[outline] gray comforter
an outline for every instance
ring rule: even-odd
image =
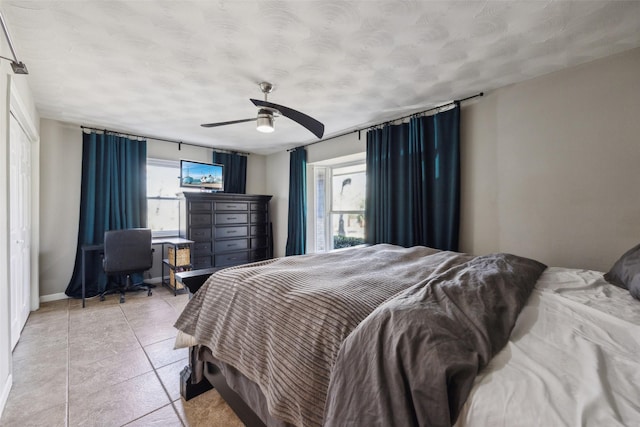
[[[313,426],[326,425],[446,425],[453,421],[469,390],[477,371],[505,344],[517,316],[544,266],[534,261],[508,255],[477,257],[422,247],[406,248],[389,245],[378,245],[333,253],[282,258],[226,269],[213,275],[189,303],[176,323],[177,328],[195,337],[197,342],[210,348],[214,357],[233,366],[259,386],[265,396],[270,413],[277,418],[298,426]]]
[[[474,258],[467,255],[454,256],[460,263],[440,274],[433,275],[377,308],[345,339],[332,372],[325,412],[324,426],[449,426],[453,424],[472,387],[476,375],[507,342],[517,317],[545,266],[535,261],[507,254],[495,254]]]

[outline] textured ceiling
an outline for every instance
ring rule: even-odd
[[[276,86],[268,100],[305,112],[325,124],[325,137],[395,118],[414,111],[503,86],[608,55],[640,46],[640,1],[270,1],[113,1],[19,1],[5,0],[0,3],[19,57],[30,69],[27,77],[41,117],[223,148],[266,154],[318,140],[310,132],[285,117],[278,117],[274,134],[257,133],[253,122],[214,128],[200,128],[201,123],[252,118],[258,112],[248,98],[263,98],[257,83],[266,79]]]

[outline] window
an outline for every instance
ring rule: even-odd
[[[366,165],[362,159],[356,162],[333,164],[319,164],[313,165],[313,228],[312,238],[309,242],[314,252],[324,252],[335,249],[364,244],[364,236],[365,216],[364,218],[366,179]]]
[[[179,232],[179,200],[177,194],[182,191],[179,185],[179,177],[180,173],[178,161],[163,160],[155,159],[147,159],[147,188],[148,210],[148,227],[152,229],[154,237],[178,236]]]

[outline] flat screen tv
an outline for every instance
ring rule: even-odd
[[[180,186],[186,188],[197,188],[207,190],[220,192],[224,191],[223,169],[223,165],[219,164],[207,163],[184,160],[180,160]]]

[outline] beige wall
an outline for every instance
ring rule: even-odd
[[[637,191],[640,186],[640,174],[636,167],[640,162],[640,48],[631,51],[500,89],[463,105],[461,130],[462,156],[462,197],[461,250],[470,253],[510,252],[535,258],[550,265],[605,270],[625,251],[640,241],[640,198]],[[287,233],[288,185],[288,152],[273,154],[267,158],[267,191],[274,195],[273,214],[276,256],[284,255]],[[358,141],[356,133],[308,147],[309,163],[365,151],[366,142]]]
[[[267,172],[266,179],[266,193],[272,195],[270,206],[270,214],[273,227],[274,257],[284,256],[285,252],[287,236],[288,196],[289,180],[289,153],[286,151],[267,156],[266,163],[266,168]]]
[[[44,300],[62,298],[73,272],[77,243],[80,201],[80,188],[82,165],[82,133],[79,125],[43,119],[40,126],[42,163],[40,173],[40,213],[41,217],[40,234],[40,294]],[[147,157],[172,160],[185,159],[200,161],[211,161],[212,150],[183,144],[180,151],[177,144],[153,140],[147,140]],[[266,160],[264,156],[251,154],[248,159],[247,184],[247,193],[260,194],[266,192]],[[157,251],[154,261],[154,266],[149,275],[153,277],[160,277],[161,254]]]
[[[463,180],[461,250],[474,253],[510,252],[535,258],[550,265],[605,270],[624,252],[640,241],[640,173],[636,170],[640,160],[640,48],[631,51],[500,89],[462,108]]]
[[[640,109],[639,83],[640,67],[639,49],[500,89],[462,106],[462,161],[463,165],[461,250],[473,253],[504,251],[533,257],[549,264],[604,270],[627,248],[635,244],[640,234],[640,201],[634,197],[640,178],[633,167],[639,161]],[[77,220],[70,211],[79,205],[79,189],[73,196],[58,189],[57,176],[80,176],[80,165],[68,162],[79,155],[80,132],[67,136],[68,130],[55,129],[69,125],[43,120],[42,140],[41,203],[41,295],[64,292],[74,257],[65,249],[57,248],[65,254],[56,256],[55,242],[76,240]],[[287,234],[289,152],[283,151],[266,157],[255,155],[249,156],[247,193],[273,195],[271,206],[276,256],[284,256]],[[359,142],[357,132],[307,147],[309,163],[365,151],[364,132]],[[208,159],[210,154],[192,154],[186,146],[179,152],[174,144],[149,141],[149,157]],[[48,162],[50,158],[66,159],[61,162]]]
[[[284,256],[286,247],[287,235],[288,211],[289,167],[289,153],[285,151],[267,156],[267,193],[273,195],[272,201],[270,205],[272,212],[271,219],[273,224],[274,242],[274,256]],[[358,133],[352,133],[341,137],[321,142],[307,147],[307,162],[311,163],[363,152],[367,149],[363,132],[362,141],[358,141]],[[313,178],[308,175],[308,180]],[[312,208],[307,210],[312,213]]]

